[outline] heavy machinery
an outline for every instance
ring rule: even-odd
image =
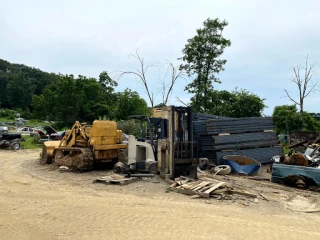
[[[190,107],[165,106],[160,108],[154,108],[152,111],[152,117],[142,116],[132,117],[141,121],[141,126],[146,126],[145,136],[140,136],[138,139],[131,135],[129,137],[127,145],[122,143],[122,132],[117,130],[116,123],[111,121],[94,121],[92,126],[90,126],[76,122],[70,131],[66,133],[61,141],[48,141],[44,143],[41,160],[42,163],[50,163],[54,162],[59,165],[63,165],[73,169],[82,171],[91,169],[96,163],[105,162],[115,162],[115,169],[119,172],[124,172],[133,170],[154,173],[159,173],[162,177],[171,179],[182,175],[192,178],[197,178],[197,147],[193,139],[192,111]],[[127,153],[128,161],[124,161],[123,153],[119,155],[119,150],[127,148]],[[142,124],[145,120],[146,124]]]
[[[84,171],[92,169],[95,164],[106,162],[117,162],[120,157],[119,150],[124,149],[128,146],[122,143],[122,131],[117,129],[116,121],[105,121],[95,120],[92,125],[80,124],[77,120],[69,132],[68,130],[61,141],[48,141],[44,143],[40,163],[54,163],[58,165],[62,165],[78,171]]]
[[[133,169],[151,172],[159,172],[162,177],[171,179],[182,175],[197,179],[197,164],[198,160],[197,156],[197,147],[193,139],[192,112],[190,107],[186,107],[164,106],[164,107],[153,109],[151,118],[144,116],[135,116],[134,118],[146,121],[146,134],[145,138],[141,137],[136,140],[133,136],[129,136],[128,147],[128,165],[121,163],[117,163],[116,167],[119,172],[121,170],[126,171],[127,166],[133,166]],[[153,166],[157,166],[156,170]]]

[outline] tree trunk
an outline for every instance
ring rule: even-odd
[[[304,110],[303,107],[304,102],[303,98],[301,99],[300,100],[300,114],[302,114]]]

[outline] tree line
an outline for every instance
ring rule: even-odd
[[[145,100],[141,98],[137,92],[126,88],[123,92],[116,92],[117,82],[111,79],[107,72],[102,72],[98,79],[81,76],[66,75],[43,72],[44,71],[19,64],[13,64],[0,59],[0,107],[4,109],[15,109],[22,113],[22,117],[41,119],[51,121],[58,121],[63,123],[63,125],[69,125],[77,121],[84,121],[91,122],[96,119],[103,118],[115,120],[126,120],[129,116],[134,114],[149,115],[150,111]]]

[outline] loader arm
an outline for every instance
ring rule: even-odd
[[[76,146],[78,141],[82,143],[81,145],[87,145],[88,138],[85,133],[85,131],[82,125],[77,121],[75,123],[69,132],[65,134],[65,135],[62,139],[59,146],[62,147],[69,147]]]

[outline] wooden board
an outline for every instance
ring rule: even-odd
[[[220,187],[224,186],[227,184],[225,182],[221,182],[215,185],[209,189],[204,192],[208,194],[209,194]]]
[[[209,182],[205,181],[192,188],[190,189],[194,191],[195,191],[202,188],[203,187],[209,184],[212,184]]]

